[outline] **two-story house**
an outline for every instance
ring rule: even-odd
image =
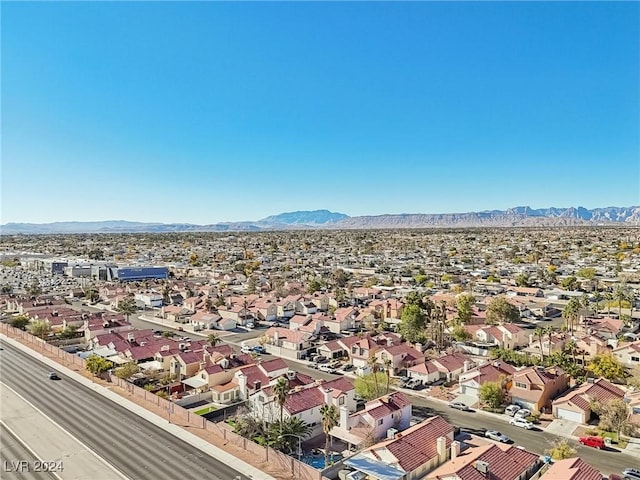
[[[307,332],[296,330],[292,330],[280,327],[271,327],[265,333],[266,342],[264,346],[270,354],[288,358],[299,359],[305,357],[309,348],[311,348],[311,334]]]
[[[451,444],[454,438],[454,427],[439,416],[435,416],[428,419],[407,429],[400,433],[389,430],[389,438],[375,444],[348,458],[343,464],[362,473],[366,477],[389,480],[416,480],[422,478],[436,467],[445,463],[450,457]]]
[[[568,389],[568,378],[564,371],[558,367],[552,367],[546,368],[534,366],[513,372],[512,381],[508,393],[513,403],[517,403],[529,409],[533,412],[540,412],[551,411],[552,401]]]
[[[331,430],[330,435],[343,441],[351,447],[358,449],[365,445],[374,443],[385,437],[390,428],[397,432],[409,428],[412,412],[411,403],[407,397],[400,392],[395,392],[366,403],[364,410],[350,414],[347,406],[341,406],[339,424]]]

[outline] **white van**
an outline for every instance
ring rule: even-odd
[[[250,354],[252,351],[252,347],[249,346],[249,345],[244,344],[241,348],[241,353],[246,354]]]

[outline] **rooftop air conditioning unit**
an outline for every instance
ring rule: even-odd
[[[489,471],[489,463],[484,461],[478,460],[475,465],[477,470],[481,473],[487,474]]]

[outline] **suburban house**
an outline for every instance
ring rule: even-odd
[[[249,309],[253,312],[255,317],[259,320],[268,321],[273,321],[277,319],[278,315],[278,307],[275,299],[269,298],[261,298],[256,300],[253,304]]]
[[[290,358],[299,359],[305,356],[308,349],[311,348],[311,334],[306,332],[279,327],[271,327],[265,333],[266,342],[264,346],[270,354]]]
[[[218,307],[218,313],[221,317],[225,319],[229,319],[235,321],[237,325],[244,325],[248,322],[254,318],[252,312],[247,308],[241,305],[235,304],[230,305]]]
[[[311,437],[318,435],[322,432],[322,417],[320,411],[323,405],[333,405],[339,409],[343,407],[348,411],[356,410],[355,393],[355,388],[349,379],[343,377],[327,382],[315,382],[309,376],[306,382],[300,382],[290,390],[282,407],[282,413],[283,419],[295,417],[302,420],[313,428]],[[273,393],[273,381],[272,384],[255,391],[249,396],[249,405],[253,416],[267,422],[274,422],[279,420],[281,412]],[[286,378],[291,379],[295,378],[295,372],[286,373]]]
[[[350,414],[346,406],[340,406],[340,420],[338,425],[331,430],[330,435],[343,441],[349,445],[358,449],[365,445],[377,442],[389,434],[390,428],[392,433],[405,430],[409,427],[412,413],[411,403],[407,397],[400,392],[395,392],[366,403],[364,410]]]
[[[389,430],[389,438],[363,450],[346,460],[344,464],[372,478],[383,478],[387,480],[418,480],[437,467],[445,463],[449,459],[451,446],[454,436],[454,428],[439,415],[428,419],[407,429],[400,433]]]
[[[446,355],[430,361],[440,373],[440,378],[446,380],[447,382],[457,380],[462,373],[473,365],[473,363],[468,356],[458,353],[454,353],[452,354]]]
[[[540,478],[544,480],[602,480],[603,476],[601,472],[578,457],[554,461],[550,467]]]
[[[539,455],[533,453],[517,447],[501,444],[493,444],[472,446],[461,452],[459,442],[455,442],[451,448],[451,460],[433,471],[427,475],[426,480],[479,480],[487,478],[505,480],[528,480],[542,467]]]
[[[380,367],[391,374],[392,376],[411,367],[425,362],[425,358],[423,353],[407,343],[394,344],[396,345],[381,346],[374,354]]]
[[[531,354],[539,356],[549,356],[554,353],[562,352],[564,349],[566,344],[569,339],[568,335],[564,333],[556,333],[549,335],[544,335],[540,340],[535,334],[530,334],[529,337],[528,347],[524,351]]]
[[[592,382],[588,382],[558,398],[552,402],[553,414],[556,418],[568,420],[584,424],[589,422],[592,416],[591,405],[591,400],[596,400],[602,402],[607,402],[624,397],[624,391],[609,382],[605,379],[601,378]]]
[[[476,367],[467,370],[459,375],[459,391],[460,397],[455,400],[460,401],[469,406],[473,406],[479,402],[479,390],[481,385],[487,382],[498,382],[510,380],[516,369],[516,368],[505,362],[494,361],[494,362],[485,363]]]
[[[177,305],[166,305],[168,306],[163,306],[157,316],[168,320],[180,323],[185,323],[193,312],[188,308]]]
[[[384,300],[374,300],[368,305],[373,308],[376,314],[376,317],[384,321],[391,318],[396,319],[401,318],[404,303],[398,299],[392,298]]]
[[[194,331],[198,331],[204,329],[213,329],[217,328],[218,323],[222,318],[217,314],[204,311],[198,311],[189,317],[189,322],[193,327]],[[235,328],[235,322],[229,319],[233,326],[232,328]]]
[[[440,378],[441,373],[437,366],[431,361],[426,362],[417,364],[407,369],[407,376],[413,379],[420,380],[424,384],[429,384],[438,381]]]
[[[486,344],[495,345],[501,348],[512,349],[528,345],[529,339],[526,330],[514,324],[509,323],[505,323],[501,325],[469,325],[464,328],[471,335],[473,339],[481,343]]]
[[[335,310],[334,314],[335,320],[339,323],[341,331],[357,327],[357,322],[358,310],[352,307],[345,307],[343,308],[339,308]]]
[[[613,350],[613,354],[621,364],[629,368],[633,368],[640,365],[640,340],[619,347]]]
[[[595,334],[601,337],[615,342],[617,336],[621,333],[625,323],[621,320],[608,317],[602,318],[594,318],[586,317],[580,322],[580,326],[585,334]]]
[[[552,367],[546,368],[534,366],[517,371],[513,373],[511,385],[508,392],[512,402],[522,405],[536,413],[542,413],[546,411],[550,411],[552,406],[552,400],[556,398],[567,390],[569,380],[564,371],[557,367]]]

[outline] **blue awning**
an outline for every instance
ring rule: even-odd
[[[344,464],[348,466],[380,480],[401,480],[407,473],[399,469],[379,461],[371,459],[360,454],[358,454],[344,461]]]

